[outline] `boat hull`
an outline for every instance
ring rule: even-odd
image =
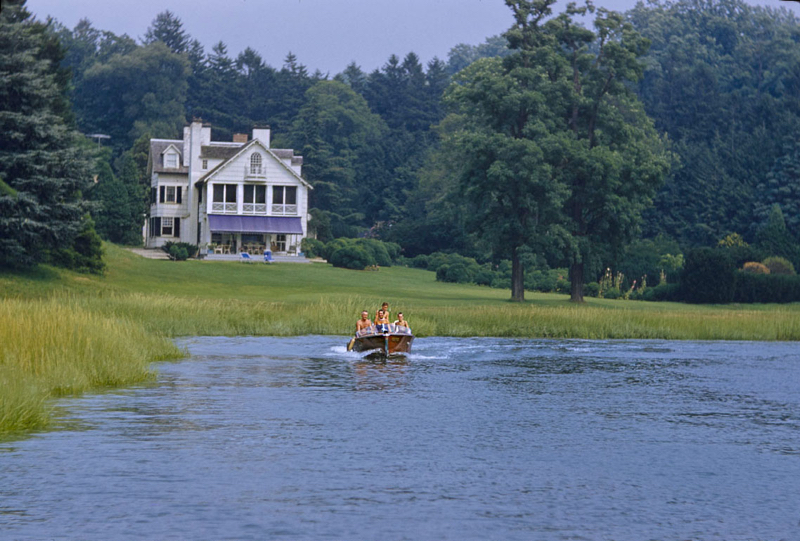
[[[377,352],[385,356],[408,353],[410,352],[414,336],[410,334],[398,333],[390,333],[386,334],[373,334],[357,337],[355,338],[351,349],[358,352]]]

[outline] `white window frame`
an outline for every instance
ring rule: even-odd
[[[237,194],[238,188],[237,184],[225,183],[215,183],[211,185],[211,196],[212,212],[234,213],[238,212],[237,205],[238,198]],[[222,186],[222,201],[217,201],[215,198],[215,186]],[[227,194],[229,193],[228,186],[234,186],[232,191],[234,200],[230,201],[227,200]]]
[[[289,185],[273,185],[272,194],[271,215],[298,215],[298,206],[297,202],[299,193],[298,187]],[[292,204],[286,204],[287,196],[287,188],[293,188],[295,195],[295,202]],[[276,203],[276,190],[280,190],[281,195],[280,197],[281,203]]]
[[[170,152],[165,155],[164,159],[165,167],[166,168],[174,169],[179,167],[179,162],[177,153],[173,152]]]
[[[256,152],[251,155],[250,160],[250,175],[263,175],[263,162],[261,154]]]
[[[245,184],[243,190],[243,213],[248,214],[267,214],[267,187],[262,184]],[[257,194],[259,190],[263,190],[263,203],[257,202]],[[247,192],[249,187],[252,187],[252,196],[249,201]]]
[[[165,237],[174,237],[174,217],[161,217],[161,227],[160,236]]]
[[[177,187],[173,186],[166,186],[165,193],[165,203],[175,204],[177,200],[176,197],[177,191]]]

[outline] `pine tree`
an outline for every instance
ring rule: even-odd
[[[172,51],[179,54],[187,52],[190,46],[190,36],[183,30],[183,26],[181,21],[178,17],[168,10],[157,15],[146,32],[144,42],[149,43],[156,41],[161,41]]]
[[[11,266],[31,265],[44,260],[52,250],[71,246],[85,225],[82,220],[86,208],[81,199],[81,192],[89,183],[91,149],[87,150],[88,141],[68,126],[69,110],[66,100],[67,81],[58,67],[64,54],[53,43],[55,39],[46,26],[35,21],[25,7],[25,2],[2,1],[0,16],[0,177],[9,188],[0,195],[0,265]]]

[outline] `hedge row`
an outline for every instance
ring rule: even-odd
[[[315,239],[304,239],[301,243],[301,249],[307,257],[320,257],[325,259],[334,266],[358,270],[362,270],[368,267],[390,267],[400,256],[400,247],[397,243],[385,242],[375,239],[357,238],[339,238],[325,243]]]
[[[757,274],[735,271],[735,287],[733,301],[740,303],[777,303],[800,302],[800,276],[796,275],[776,274]]]
[[[402,262],[411,267],[425,269],[435,272],[437,281],[457,283],[472,283],[496,288],[511,289],[511,262],[507,260],[501,261],[496,267],[489,263],[480,264],[474,259],[451,253],[438,252],[428,255],[420,255]],[[526,268],[524,282],[525,290],[547,292],[569,292],[570,284],[565,278],[567,274],[566,269],[544,269]]]
[[[800,276],[789,274],[762,274],[736,270],[736,262],[726,250],[718,249],[702,248],[688,252],[680,283],[680,299],[692,303],[717,303],[722,304],[731,302],[748,303],[777,303],[800,302]]]

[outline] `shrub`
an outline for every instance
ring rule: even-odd
[[[617,299],[621,297],[622,295],[619,289],[615,288],[611,288],[603,292],[603,298],[610,299]]]
[[[584,285],[583,291],[585,296],[594,297],[598,297],[599,293],[599,282],[591,282]]]
[[[310,258],[323,257],[325,252],[325,243],[317,239],[309,238],[303,238],[301,242],[301,250],[305,255],[305,256]]]
[[[187,260],[189,256],[186,247],[180,246],[176,243],[177,244],[172,244],[169,248],[168,254],[169,254],[171,259],[175,261],[183,261]]]
[[[735,290],[734,263],[726,249],[699,248],[691,251],[687,255],[680,282],[682,295],[687,302],[696,303],[730,303],[733,299]]]
[[[664,283],[654,287],[647,287],[642,293],[642,300],[649,301],[680,301],[680,288],[679,284]]]
[[[173,255],[173,247],[182,248],[186,253],[186,257],[179,260],[185,260],[191,257],[195,257],[198,251],[199,247],[193,244],[184,242],[176,242],[168,241],[160,248],[172,257]]]
[[[768,274],[772,271],[766,265],[756,262],[750,261],[743,264],[742,271],[745,272],[757,274]]]
[[[397,262],[401,256],[402,249],[400,245],[396,243],[392,242],[382,242],[387,251],[392,262]]]
[[[391,267],[392,261],[384,244],[384,243],[376,239],[356,239],[354,243],[356,246],[360,247],[369,254],[374,262],[371,264],[386,267]]]
[[[409,267],[423,269],[428,269],[428,255],[419,255],[415,257],[408,260]]]
[[[473,274],[467,266],[463,262],[458,262],[448,267],[445,276],[445,281],[455,283],[469,283],[473,281]]]
[[[560,293],[570,293],[571,289],[571,282],[560,277],[556,282],[555,290]]]
[[[782,257],[773,256],[767,258],[763,261],[763,265],[769,269],[769,273],[780,275],[795,275],[796,273],[794,266],[790,261]]]
[[[74,240],[71,246],[54,250],[50,254],[50,261],[57,265],[84,273],[102,274],[106,267],[103,257],[102,241],[94,227],[94,221],[87,215],[82,219],[81,230]]]
[[[442,281],[442,282],[446,281],[447,273],[449,269],[449,265],[445,264],[443,264],[436,269],[436,280],[438,281]]]
[[[350,244],[351,239],[341,238],[337,238],[325,244],[323,256],[326,260],[330,262],[332,254],[338,250],[344,248]]]
[[[362,247],[350,244],[342,247],[332,252],[328,260],[333,266],[357,270],[361,270],[365,268],[376,264],[374,259],[370,253]]]
[[[482,266],[474,276],[474,282],[479,285],[491,286],[496,278],[496,273],[490,269]]]
[[[796,275],[774,274],[756,274],[739,271],[735,273],[736,285],[734,300],[740,303],[777,303],[800,302],[800,276]]]
[[[335,267],[346,268],[356,270],[362,270],[369,266],[376,264],[369,253],[360,246],[350,245],[339,248],[333,252],[327,260]]]

